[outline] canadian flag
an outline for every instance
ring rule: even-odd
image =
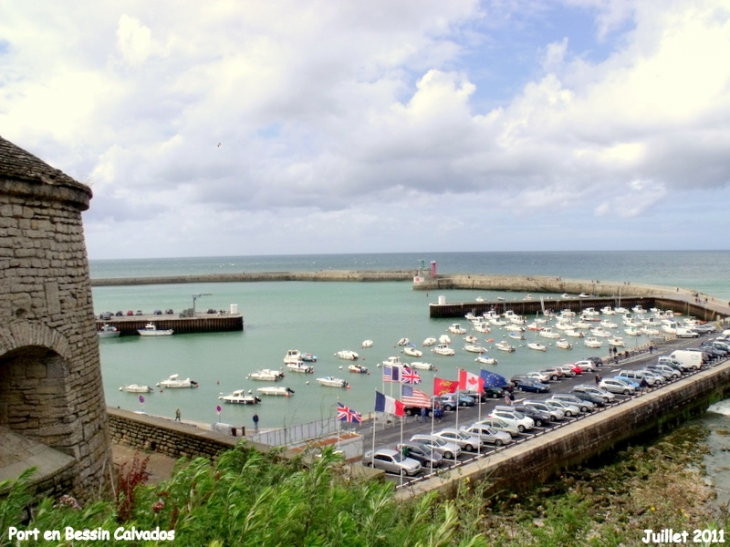
[[[481,393],[484,388],[484,380],[478,375],[474,374],[460,368],[459,373],[459,389],[462,390],[475,391]]]

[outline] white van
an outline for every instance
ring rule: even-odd
[[[700,369],[703,363],[703,356],[702,352],[685,350],[676,350],[670,354],[670,358],[696,370]]]

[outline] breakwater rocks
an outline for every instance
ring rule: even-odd
[[[236,273],[202,274],[197,275],[115,278],[92,279],[92,286],[114,286],[160,284],[201,283],[232,282],[296,281],[325,282],[343,282],[412,281],[415,272],[402,270],[386,271],[354,270],[325,270],[321,271],[275,272],[251,273],[242,272]]]

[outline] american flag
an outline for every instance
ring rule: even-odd
[[[357,412],[350,408],[345,406],[338,402],[337,417],[338,421],[343,421],[357,423],[361,423],[362,417],[361,413]]]
[[[431,400],[428,394],[418,389],[414,388],[409,385],[402,385],[401,392],[401,401],[406,405],[420,407],[431,407]]]
[[[408,367],[404,367],[401,372],[401,382],[404,384],[421,384],[421,379],[420,374],[415,370]]]
[[[384,365],[383,368],[383,382],[400,382],[400,369],[398,366]]]

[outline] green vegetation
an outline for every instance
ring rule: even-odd
[[[34,509],[31,521],[22,525],[30,498],[25,491],[26,476],[20,478],[0,505],[0,545],[9,544],[8,527],[13,526],[27,530],[103,529],[113,534],[109,541],[62,541],[27,540],[21,545],[91,545],[262,546],[402,547],[411,546],[601,546],[638,545],[645,529],[662,530],[727,529],[727,515],[712,514],[706,507],[712,491],[705,487],[697,463],[701,457],[700,432],[683,429],[683,436],[671,435],[648,449],[638,448],[625,451],[613,462],[600,468],[575,471],[524,496],[511,493],[486,496],[486,485],[464,480],[454,500],[442,501],[431,495],[407,501],[397,500],[391,482],[356,480],[330,451],[306,466],[302,459],[288,460],[277,454],[260,454],[243,444],[223,455],[215,465],[202,458],[180,463],[172,477],[157,487],[145,484],[145,460],[135,459],[130,468],[121,470],[114,502],[96,502],[80,508],[72,499],[46,500]],[[114,540],[113,535],[121,526],[126,530],[175,530],[175,541]]]

